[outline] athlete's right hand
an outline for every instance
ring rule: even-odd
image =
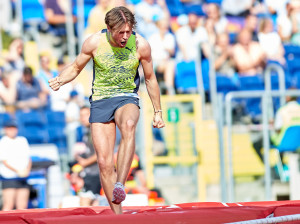
[[[51,79],[50,78],[48,82],[50,87],[53,88],[51,89],[55,91],[59,90],[59,89],[62,85],[62,83],[59,77],[58,76],[56,77]]]

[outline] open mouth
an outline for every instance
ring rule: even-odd
[[[125,47],[127,42],[128,41],[121,41],[120,43],[122,47]]]

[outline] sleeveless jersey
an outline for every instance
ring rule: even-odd
[[[122,48],[114,47],[109,43],[107,35],[107,29],[101,31],[100,43],[99,48],[94,58],[93,73],[93,77],[92,94],[89,100],[93,101],[118,96],[133,96],[138,97],[137,94],[140,82],[140,78],[138,72],[139,61],[137,57],[136,46],[136,36],[134,31],[128,40],[126,47]]]

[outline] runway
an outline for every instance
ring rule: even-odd
[[[287,215],[300,214],[300,201],[270,201],[268,202],[252,202],[230,203],[210,202],[186,203],[160,207],[154,206],[124,207],[124,215],[114,215],[108,207],[96,206],[98,207],[83,207],[52,209],[34,209],[7,211],[0,212],[0,223],[15,224],[21,224],[25,223],[36,224],[85,224],[122,223],[161,224],[172,224],[176,223],[181,224],[203,224],[215,224],[237,222],[248,220],[262,219],[268,217],[277,217]],[[293,224],[300,223],[300,221],[295,221],[291,222],[280,222],[282,223]],[[274,223],[272,222],[263,222],[266,223]]]

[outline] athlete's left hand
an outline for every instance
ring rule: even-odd
[[[158,112],[160,113],[156,113],[154,114],[153,123],[153,127],[156,128],[161,128],[165,127],[165,124],[162,117],[162,112]]]

